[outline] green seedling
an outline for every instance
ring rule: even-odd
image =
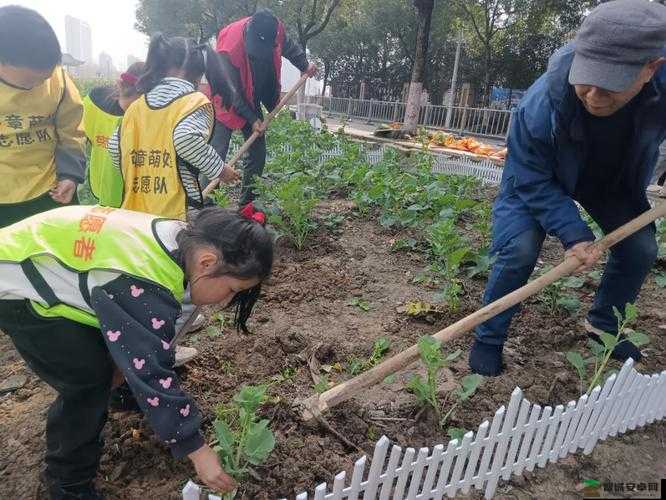
[[[441,369],[447,366],[453,361],[459,357],[462,351],[459,350],[451,354],[443,355],[441,348],[441,343],[437,340],[430,336],[424,336],[419,339],[418,344],[418,348],[421,361],[426,370],[426,375],[425,379],[418,375],[414,375],[407,385],[407,389],[414,393],[419,403],[424,407],[429,407],[433,409],[439,418],[441,418],[441,405],[437,396],[438,388],[438,379]]]
[[[214,325],[213,325],[206,327],[206,334],[211,338],[222,336],[223,334],[222,330],[218,327]]]
[[[257,412],[259,408],[266,400],[267,386],[245,386],[234,396],[233,401],[230,405],[220,405],[216,410],[216,419],[213,425],[217,443],[214,447],[225,470],[238,481],[242,481],[246,476],[250,467],[263,464],[271,454],[275,446],[275,438],[269,426],[269,419],[259,419]],[[225,499],[233,499],[233,495],[226,495]]]
[[[581,306],[580,301],[573,291],[582,288],[585,283],[585,278],[578,276],[571,276],[562,279],[546,287],[541,293],[538,298],[546,307],[551,314],[555,314],[559,310],[563,310],[573,314],[577,312]],[[553,267],[549,266],[544,269],[542,275],[547,272]]]
[[[628,303],[625,307],[624,315],[615,307],[614,311],[618,325],[616,334],[604,333],[599,334],[600,342],[590,339],[588,341],[588,348],[592,356],[585,358],[580,352],[572,351],[566,353],[566,358],[576,371],[580,382],[580,388],[581,394],[588,380],[588,367],[591,368],[587,390],[588,396],[607,374],[607,370],[611,355],[616,346],[624,342],[630,342],[638,347],[648,344],[650,340],[647,335],[629,328],[629,325],[635,321],[638,315],[638,311],[635,305]]]
[[[347,370],[351,376],[355,376],[359,374],[363,371],[364,367],[364,361],[357,358],[349,358],[347,365]]]
[[[380,337],[374,341],[372,352],[368,358],[369,359],[363,360],[353,357],[348,359],[348,371],[350,375],[354,376],[375,366],[380,363],[390,349],[391,345],[390,340],[384,337]]]
[[[278,374],[272,377],[272,384],[280,384],[286,382],[291,382],[295,377],[297,373],[297,368],[293,367],[286,367]]]
[[[350,302],[350,305],[357,307],[363,311],[367,313],[370,309],[370,305],[367,300],[357,297],[353,297]]]
[[[483,382],[483,376],[476,374],[472,374],[464,377],[461,381],[461,386],[453,391],[453,396],[455,401],[451,407],[440,421],[440,426],[444,428],[449,418],[460,405],[472,397]],[[444,404],[447,405],[449,398],[448,394]]]
[[[269,213],[268,220],[281,233],[286,235],[298,250],[302,249],[308,237],[317,227],[312,215],[312,211],[319,201],[314,192],[313,188],[308,183],[307,176],[293,176],[285,181],[277,182],[268,189],[269,197],[275,199],[276,211]]]
[[[314,390],[319,394],[321,394],[327,391],[329,387],[328,375],[324,375],[319,378],[319,379],[317,383],[313,386]]]
[[[384,337],[381,337],[374,341],[373,348],[370,358],[367,361],[365,365],[366,369],[371,368],[377,365],[383,359],[386,354],[390,349],[391,345],[390,340]]]

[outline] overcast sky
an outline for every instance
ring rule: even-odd
[[[134,29],[136,4],[137,0],[0,0],[0,6],[11,5],[20,5],[34,9],[44,16],[54,29],[60,41],[63,51],[66,52],[64,21],[65,15],[76,17],[90,24],[92,34],[93,56],[98,63],[99,52],[105,52],[112,56],[114,63],[118,69],[125,69],[127,56],[131,54],[141,59],[145,58],[147,50],[147,37]]]
[[[34,9],[44,16],[54,29],[60,41],[63,52],[67,52],[65,36],[64,20],[66,15],[78,18],[88,23],[91,28],[93,57],[98,64],[100,52],[105,52],[111,56],[117,69],[122,70],[126,69],[128,54],[142,59],[146,58],[148,38],[134,28],[137,0],[0,0],[0,6],[11,5],[19,5]],[[286,89],[295,84],[299,77],[299,71],[285,60],[283,69],[282,84]],[[320,85],[311,79],[306,86],[308,93],[318,93]]]

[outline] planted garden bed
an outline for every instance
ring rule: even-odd
[[[360,145],[330,134],[315,134],[306,125],[281,116],[269,133],[269,146],[275,153],[260,198],[279,237],[275,270],[251,321],[252,336],[234,332],[225,313],[209,308],[209,325],[185,340],[202,354],[182,371],[183,387],[194,395],[208,419],[206,428],[212,441],[216,416],[238,431],[232,400],[243,384],[266,385],[265,402],[258,410],[257,422],[267,419],[275,438],[275,450],[261,465],[251,465],[238,495],[242,498],[277,498],[302,492],[350,467],[361,451],[370,453],[382,433],[401,446],[429,446],[449,440],[449,434],[474,429],[510,399],[511,390],[518,384],[530,400],[544,405],[562,403],[579,397],[582,385],[566,354],[587,349],[582,322],[600,276],[598,271],[564,280],[528,302],[515,320],[505,351],[507,370],[501,377],[480,381],[466,378],[469,336],[444,346],[440,357],[449,359],[434,371],[417,364],[329,413],[330,425],[355,446],[350,446],[326,430],[303,426],[292,403],[353,376],[479,308],[489,262],[490,205],[495,192],[468,178],[433,176],[427,154],[389,155],[374,168],[361,161]],[[586,478],[619,482],[653,482],[665,475],[664,442],[666,427],[663,423],[599,444],[591,456],[568,458],[559,465],[499,487],[498,493],[517,497],[562,498]],[[101,468],[100,488],[110,499],[178,498],[180,489],[194,473],[189,464],[173,460],[139,414],[111,414]],[[35,498],[44,447],[44,413],[54,393],[31,373],[25,386],[0,398],[0,498]],[[666,367],[666,296],[664,268],[661,263],[643,288],[633,328],[649,335],[650,343],[642,347],[647,359],[636,368],[650,374]],[[5,336],[0,336],[0,379],[29,372]],[[537,273],[558,262],[563,254],[557,241],[548,240]],[[320,164],[320,155],[337,144],[344,153]],[[217,193],[220,204],[231,202],[233,193]],[[279,152],[286,141],[292,146],[290,153]],[[666,247],[661,223],[662,250]]]

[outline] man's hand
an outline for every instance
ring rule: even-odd
[[[253,123],[252,127],[253,131],[259,134],[259,135],[263,135],[266,129],[266,126],[262,120],[258,120]]]
[[[233,492],[238,486],[234,479],[225,472],[221,466],[217,454],[207,445],[205,445],[194,452],[188,455],[194,466],[198,476],[208,487],[222,494]]]
[[[62,180],[58,181],[55,187],[51,189],[49,193],[51,197],[55,202],[63,204],[67,204],[71,202],[76,192],[77,185],[74,181],[67,179]]]
[[[317,73],[318,69],[317,66],[312,63],[310,63],[307,69],[302,73],[303,75],[307,74],[310,78],[314,77]]]
[[[602,253],[596,248],[592,246],[594,242],[582,242],[575,245],[566,251],[565,256],[567,258],[574,256],[580,260],[582,264],[575,272],[580,273],[588,270],[596,264],[601,257]]]
[[[219,177],[221,183],[232,184],[240,179],[240,173],[232,167],[227,166],[225,165]]]

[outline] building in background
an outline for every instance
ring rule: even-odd
[[[92,54],[92,35],[90,27],[88,23],[72,16],[65,15],[65,32],[67,52],[73,57],[78,60],[83,61],[84,64],[78,67],[72,68],[72,72],[75,76],[87,78],[95,76],[95,66]]]
[[[118,77],[118,71],[114,65],[112,57],[108,54],[102,51],[99,56],[99,62],[97,74],[98,77],[106,79],[114,79]]]

